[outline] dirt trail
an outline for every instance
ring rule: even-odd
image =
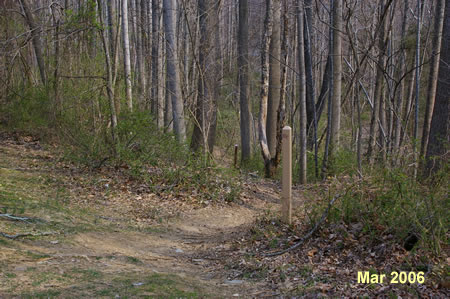
[[[233,245],[240,235],[245,234],[258,216],[269,209],[277,209],[277,193],[275,184],[267,183],[263,184],[249,183],[244,189],[240,204],[223,205],[180,211],[178,217],[172,217],[160,225],[138,225],[130,219],[120,201],[103,202],[99,200],[90,202],[87,209],[82,209],[71,201],[76,198],[93,197],[84,193],[82,188],[73,188],[63,195],[63,204],[53,206],[55,198],[55,181],[68,187],[67,180],[74,175],[72,170],[61,169],[51,152],[43,150],[38,143],[31,140],[20,140],[0,139],[0,178],[5,180],[0,186],[0,206],[6,206],[7,213],[22,213],[31,219],[42,219],[31,224],[13,222],[0,219],[0,231],[9,233],[24,232],[32,230],[38,233],[44,230],[58,232],[54,235],[19,238],[15,240],[0,238],[0,297],[31,295],[70,297],[85,296],[89,297],[156,296],[221,296],[225,297],[238,296],[250,297],[270,291],[263,284],[235,278],[220,260],[222,253],[233,250]],[[41,190],[41,182],[51,181],[47,187]],[[22,211],[10,209],[21,205],[25,207]]]
[[[422,265],[396,243],[371,244],[360,232],[363,226],[358,223],[333,223],[325,227],[295,252],[272,258],[263,257],[260,253],[291,245],[304,232],[313,206],[326,204],[328,186],[320,184],[293,188],[294,224],[288,227],[279,223],[279,185],[274,181],[247,178],[242,180],[242,192],[239,199],[232,203],[202,204],[176,197],[165,197],[145,191],[136,192],[135,186],[119,173],[87,171],[61,160],[54,150],[44,150],[39,143],[31,138],[4,136],[0,135],[0,298],[54,297],[61,298],[129,298],[144,297],[185,298],[276,297],[291,296],[314,298],[321,296],[344,297],[391,297],[396,294],[405,298],[417,293],[420,297],[448,298],[448,291],[436,285],[429,275],[424,285],[362,284],[356,282],[356,273],[362,269],[378,269],[382,273],[405,269],[405,265]],[[23,234],[13,240],[1,234]],[[7,215],[26,217],[25,221],[11,218]],[[306,216],[305,206],[309,208]]]

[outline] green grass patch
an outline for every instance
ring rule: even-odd
[[[70,283],[71,287],[57,287],[50,290],[28,291],[20,295],[20,297],[27,298],[50,298],[54,297],[75,298],[91,298],[106,297],[113,298],[117,297],[124,298],[135,298],[139,297],[150,298],[204,298],[210,296],[202,291],[202,288],[175,275],[161,274],[123,273],[112,275],[107,275],[91,269],[90,270],[73,268],[69,276],[65,275],[60,276],[59,282],[65,284]],[[38,287],[53,280],[58,280],[58,276],[46,272],[41,274],[39,279],[35,280],[31,286]]]

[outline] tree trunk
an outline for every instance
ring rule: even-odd
[[[145,98],[146,83],[145,78],[145,70],[144,47],[144,38],[143,40],[144,35],[143,30],[144,30],[142,20],[143,22],[142,15],[142,9],[141,5],[144,0],[136,0],[136,5],[137,10],[139,7],[139,15],[136,11],[138,17],[136,37],[136,58],[137,70],[136,74],[138,81],[138,89],[137,87],[139,103],[142,107],[144,106]],[[176,9],[176,7],[173,8]]]
[[[175,0],[164,0],[163,3],[164,26],[166,42],[166,52],[167,74],[167,92],[171,100],[173,119],[173,125],[176,137],[179,142],[184,142],[186,138],[183,101],[181,97],[179,77],[179,71],[177,66],[178,58],[175,29],[176,27],[175,21],[176,11],[176,5]]]
[[[31,11],[27,0],[20,0],[21,5],[25,14],[25,18],[28,25],[30,29],[32,38],[32,42],[40,74],[41,80],[44,85],[47,85],[47,78],[42,50],[43,48],[42,42],[40,37],[41,31],[41,27],[37,25],[34,19],[33,13]]]
[[[101,38],[105,55],[105,60],[107,75],[107,84],[106,88],[109,101],[111,121],[111,132],[113,144],[113,151],[114,155],[117,155],[117,151],[116,147],[117,143],[116,128],[118,123],[117,118],[117,113],[114,98],[113,77],[113,73],[110,49],[104,29],[100,29]],[[99,10],[100,28],[103,28],[104,25],[101,8],[101,0],[98,0]]]
[[[274,173],[274,170],[271,164],[272,159],[268,145],[266,131],[266,127],[268,104],[269,76],[269,58],[270,38],[272,31],[272,0],[266,0],[266,12],[262,42],[261,57],[261,97],[259,117],[259,139],[261,150],[265,165],[265,173],[266,177],[272,177]]]
[[[370,126],[369,141],[367,153],[367,158],[370,164],[373,165],[375,156],[377,136],[380,128],[383,129],[380,125],[380,109],[382,109],[382,105],[384,73],[386,60],[385,52],[387,43],[387,29],[388,23],[386,19],[381,16],[378,19],[384,23],[381,26],[381,33],[379,37],[379,48],[377,68],[375,88],[373,99],[373,106]],[[385,1],[383,0],[380,4],[380,13],[385,9]]]
[[[297,1],[298,6],[297,10],[297,20],[298,28],[297,26],[298,36],[298,57],[299,79],[299,95],[300,125],[300,130],[299,134],[300,142],[300,154],[299,161],[300,167],[299,180],[300,184],[306,184],[307,170],[307,125],[307,119],[306,88],[307,90],[306,81],[305,68],[304,35],[303,24],[304,26],[303,17],[304,19],[303,10],[301,6],[301,1]]]
[[[160,100],[158,91],[159,87],[159,46],[160,36],[159,32],[160,28],[160,17],[159,0],[152,0],[152,84],[151,88],[152,108],[152,112],[156,115],[157,128],[162,128],[164,120],[164,108]]]
[[[280,32],[281,28],[281,0],[273,0],[273,17],[272,32],[270,40],[269,71],[268,109],[267,116],[267,139],[271,157],[274,158],[276,154],[277,136],[277,113],[280,101],[281,67],[280,60],[281,62],[281,48],[280,46],[281,36]]]
[[[396,165],[397,161],[397,157],[399,152],[401,131],[402,127],[403,111],[403,105],[405,93],[406,80],[402,77],[406,74],[406,50],[405,46],[406,30],[407,17],[409,10],[408,1],[405,1],[403,14],[402,18],[401,41],[400,46],[399,71],[397,77],[401,80],[398,94],[397,99],[395,103],[394,114],[394,137],[393,148],[392,152],[394,153],[393,164]]]
[[[329,159],[329,163],[333,163],[334,156],[338,149],[340,144],[340,130],[341,108],[341,101],[342,55],[342,39],[341,35],[342,29],[342,0],[334,0],[333,11],[333,88],[333,96],[331,104],[331,121]]]
[[[332,77],[331,70],[331,66],[332,60],[331,53],[328,53],[327,59],[322,79],[322,83],[320,93],[318,97],[317,101],[315,105],[316,111],[316,115],[317,123],[319,123],[323,110],[326,105],[326,100],[328,95],[330,91],[330,82]]]
[[[449,154],[448,147],[450,143],[450,124],[449,119],[450,103],[449,98],[450,100],[450,8],[449,1],[446,1],[442,39],[440,61],[437,87],[435,105],[432,118],[429,137],[428,146],[426,153],[426,165],[424,171],[424,176],[429,176],[436,173],[448,163]]]
[[[54,102],[55,108],[53,111],[53,121],[55,121],[60,114],[62,109],[62,105],[60,95],[60,76],[59,72],[60,62],[60,40],[59,36],[60,28],[60,19],[57,15],[56,11],[52,5],[52,13],[53,25],[55,29],[54,37],[55,41],[54,56],[54,64],[55,62],[54,71],[54,80],[53,84],[54,92]]]
[[[251,151],[251,112],[248,91],[249,93],[248,82],[249,78],[248,47],[248,0],[239,0],[239,17],[238,40],[238,73],[239,79],[240,111],[240,121],[241,143],[241,163],[244,163],[250,159]]]
[[[332,103],[333,95],[334,87],[333,89],[334,80],[333,78],[334,74],[333,69],[334,65],[333,60],[335,60],[333,46],[334,48],[334,26],[329,26],[329,52],[327,64],[329,68],[329,72],[327,106],[327,118],[326,137],[326,141],[324,151],[324,156],[322,162],[322,178],[325,179],[327,175],[329,168],[329,153],[331,136],[332,116]],[[329,14],[330,24],[334,24],[334,7],[334,1],[330,3],[330,10]]]
[[[120,114],[120,101],[115,98],[115,90],[114,92],[115,86],[116,78],[118,63],[118,54],[117,52],[119,39],[118,38],[117,17],[116,10],[117,12],[116,5],[116,0],[107,1],[108,19],[108,31],[109,43],[108,43],[111,67],[111,73],[112,79],[111,84],[112,92],[114,99],[115,110],[117,114]]]
[[[307,130],[309,138],[308,139],[309,147],[312,148],[314,144],[314,142],[316,131],[316,125],[315,127],[316,120],[315,97],[315,89],[313,77],[312,58],[312,53],[311,36],[315,33],[313,32],[312,7],[312,0],[304,0],[304,9],[305,13],[304,18],[303,34],[304,40],[304,57],[305,63],[306,85],[306,98],[307,120]]]
[[[436,5],[435,12],[435,20],[433,34],[432,49],[430,65],[430,70],[428,79],[427,96],[426,108],[425,112],[422,136],[420,156],[422,157],[425,156],[429,137],[429,133],[433,111],[436,94],[437,82],[439,70],[440,52],[444,20],[445,4],[445,0],[438,0]]]
[[[415,99],[415,107],[414,128],[413,133],[414,137],[413,144],[414,166],[414,178],[417,178],[418,162],[417,147],[418,137],[419,115],[419,109],[420,87],[420,75],[421,71],[420,62],[420,57],[421,53],[420,52],[421,30],[421,0],[417,0],[417,24],[416,31],[417,29],[416,38],[416,58],[415,62],[416,74],[416,79],[415,92],[416,90]]]
[[[195,111],[194,130],[192,135],[191,148],[195,151],[202,147],[205,152],[212,153],[215,133],[217,106],[218,89],[217,85],[220,75],[219,62],[217,59],[217,47],[213,42],[217,39],[218,23],[218,2],[214,0],[198,0],[198,11],[200,30],[199,65],[198,96]]]
[[[128,5],[127,0],[122,0],[122,19],[123,45],[124,65],[125,83],[126,99],[128,108],[131,112],[133,109],[132,93],[131,78],[131,71],[130,48],[129,39],[128,16]]]

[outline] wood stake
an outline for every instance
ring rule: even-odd
[[[281,196],[282,204],[282,221],[290,225],[291,223],[292,197],[292,151],[291,147],[292,131],[289,126],[285,126],[282,131],[282,165],[283,169],[282,174],[282,192]]]

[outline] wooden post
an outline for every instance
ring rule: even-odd
[[[285,126],[282,131],[282,168],[283,166],[282,175],[282,192],[281,196],[282,204],[282,221],[290,225],[291,224],[292,196],[292,153],[291,148],[292,132],[291,127]]]

